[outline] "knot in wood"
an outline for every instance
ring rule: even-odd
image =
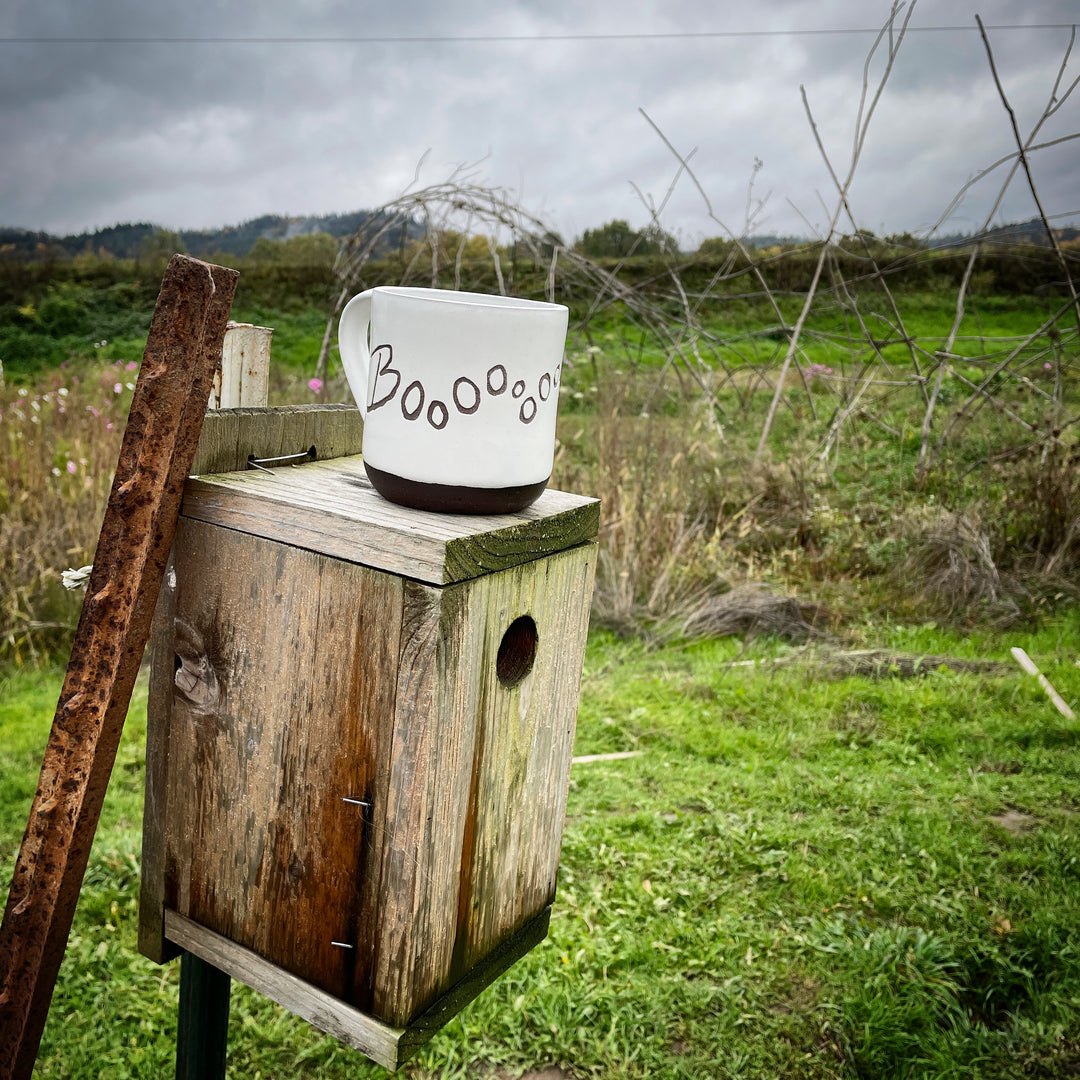
[[[179,696],[201,714],[211,714],[216,712],[220,697],[220,685],[207,653],[202,635],[184,620],[177,618],[175,622],[175,635],[174,685]]]

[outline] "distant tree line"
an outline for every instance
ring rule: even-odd
[[[164,251],[186,253],[209,259],[220,256],[227,260],[250,256],[279,264],[283,258],[311,257],[323,262],[329,245],[351,234],[378,215],[366,210],[349,214],[301,217],[265,215],[237,225],[216,229],[171,231],[149,223],[123,224],[90,232],[59,237],[48,233],[15,228],[0,228],[0,262],[63,262],[73,259],[126,260],[153,264],[159,261]],[[380,244],[379,253],[388,253],[399,245],[403,230],[395,228]],[[403,229],[407,241],[424,236],[423,224],[409,220]],[[284,248],[273,248],[272,244],[285,244]]]
[[[314,216],[264,215],[238,225],[214,229],[173,231],[148,223],[129,223],[64,237],[17,228],[0,228],[0,263],[53,263],[128,260],[154,268],[176,250],[221,263],[245,259],[249,265],[331,267],[340,240],[379,223],[383,212],[357,211],[349,214]],[[623,219],[614,220],[584,231],[572,246],[581,253],[595,259],[634,259],[677,258],[681,254],[723,259],[745,251],[768,257],[807,247],[806,239],[755,234],[737,241],[729,237],[706,237],[693,252],[681,252],[677,238],[654,222],[638,229]],[[978,236],[954,235],[923,239],[908,233],[879,237],[867,230],[838,238],[837,250],[880,257],[933,249],[963,247],[979,241],[990,246],[1050,246],[1042,222],[1036,221],[1000,226]],[[440,259],[448,252],[453,259],[463,247],[466,260],[489,255],[495,238],[468,237],[463,241],[457,233],[440,234],[433,240],[420,220],[406,220],[401,228],[394,226],[380,238],[372,257],[413,257],[418,246],[436,244]],[[1080,230],[1068,227],[1056,230],[1056,239],[1062,248],[1080,247]],[[551,233],[551,245],[565,246],[565,241]]]

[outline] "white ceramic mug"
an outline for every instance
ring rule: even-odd
[[[362,448],[365,467],[376,490],[392,501],[424,509],[472,513],[508,513],[530,504],[544,491],[553,465],[557,403],[568,316],[565,306],[510,297],[424,288],[380,286],[353,297],[341,313],[338,344],[345,373],[365,421]]]

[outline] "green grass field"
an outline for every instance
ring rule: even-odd
[[[1054,1078],[1080,1074],[1080,725],[1061,716],[1007,652],[1023,645],[1075,709],[1080,701],[1080,450],[1075,318],[1017,348],[1064,303],[1057,291],[989,295],[990,270],[976,275],[952,349],[943,353],[956,312],[956,285],[895,287],[899,321],[878,281],[822,285],[801,336],[797,363],[776,393],[781,361],[804,297],[777,289],[779,317],[746,276],[677,297],[667,283],[615,304],[572,282],[564,288],[572,309],[553,484],[602,498],[601,550],[575,752],[640,751],[640,756],[573,767],[558,897],[548,940],[482,994],[403,1070],[408,1078],[498,1078],[553,1067],[574,1078],[720,1077],[867,1080]],[[0,305],[0,805],[0,889],[6,895],[81,599],[60,586],[60,570],[91,561],[157,283],[103,279],[45,281]],[[155,1078],[172,1073],[179,967],[151,965],[135,952],[146,698],[140,689],[128,721],[35,1075],[44,1078]],[[233,989],[228,1075],[239,1078],[380,1077],[383,1071],[249,991]],[[319,285],[249,274],[233,317],[275,327],[270,404],[307,402],[325,321]],[[830,642],[802,652],[773,638],[691,637],[679,620],[744,584],[770,587],[818,612]],[[839,673],[833,652],[861,648],[895,649],[907,655],[999,661],[995,670],[928,669],[904,678],[906,661],[872,676]],[[342,400],[346,389],[333,354],[322,400]],[[682,301],[696,306],[692,324],[678,322]]]
[[[934,628],[866,624],[847,644],[1004,662],[995,673],[932,671],[917,678],[834,678],[778,642],[728,639],[654,649],[595,632],[589,640],[575,753],[640,750],[637,758],[574,765],[558,895],[549,939],[478,998],[403,1071],[408,1077],[468,1077],[557,1066],[573,1077],[1058,1078],[1080,1070],[1080,724],[1066,721],[1008,658],[1010,643],[1027,648],[1069,703],[1080,704],[1080,611],[1073,610],[1028,633],[959,636]],[[140,691],[131,711],[35,1074],[43,1078],[160,1077],[173,1069],[178,965],[158,968],[135,953],[145,696]],[[255,1078],[384,1076],[384,1072],[246,989],[233,988],[228,1075]],[[9,674],[0,691],[0,887],[7,884],[63,673],[52,670]]]

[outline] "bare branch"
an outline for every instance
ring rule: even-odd
[[[976,14],[976,19],[987,54],[989,65],[1000,97],[1008,115],[1019,153],[1019,162],[1023,169],[1035,204],[1051,245],[1065,274],[1066,283],[1073,301],[1078,329],[1080,329],[1080,303],[1069,267],[1063,255],[1056,236],[1049,224],[1033,177],[1024,143],[1021,138],[1015,114],[1009,101],[999,77],[989,39],[980,16]],[[1066,60],[1071,50],[1075,31],[1075,27],[1066,54]],[[1055,94],[1061,74],[1054,88]]]

